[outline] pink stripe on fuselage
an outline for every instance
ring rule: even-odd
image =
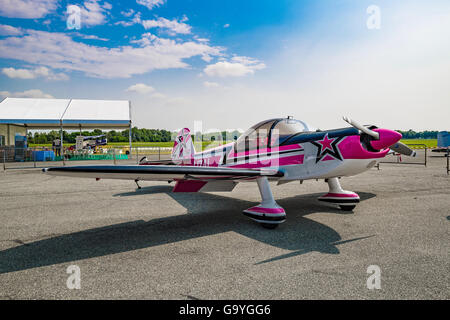
[[[277,152],[290,151],[302,151],[303,149],[298,144],[282,146],[269,149],[265,148],[263,149],[251,150],[245,153],[238,153],[238,158],[247,155],[256,155],[258,154],[262,157],[270,157],[266,160],[254,159],[249,159],[247,163],[233,165],[233,160],[236,159],[234,152],[230,152],[227,158],[227,166],[237,168],[254,168],[275,166],[294,165],[303,164],[304,159],[304,155],[286,156],[281,155]],[[185,166],[217,167],[222,166],[221,161],[223,157],[223,148],[227,145],[208,150],[202,153],[196,154],[194,158],[184,159],[180,165]],[[206,156],[213,150],[217,153],[213,156]],[[267,155],[267,152],[271,152],[270,156]],[[245,160],[241,158],[239,161]]]
[[[290,156],[279,158],[275,158],[269,159],[265,161],[259,161],[233,165],[228,166],[228,167],[235,168],[249,168],[272,167],[277,166],[296,165],[303,164],[304,159],[304,155],[298,155],[294,156]]]
[[[293,150],[297,149],[302,150],[301,146],[297,144],[292,144],[294,145],[289,145],[279,146],[271,148],[263,148],[251,150],[248,151],[235,153],[235,151],[230,152],[229,157],[229,158],[233,157],[237,157],[249,155],[263,154],[272,153],[277,153],[283,151]]]

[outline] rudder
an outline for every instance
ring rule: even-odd
[[[175,139],[174,144],[172,151],[171,158],[174,162],[185,162],[182,160],[188,160],[192,159],[195,153],[195,150],[191,136],[189,128],[184,128],[179,131]]]

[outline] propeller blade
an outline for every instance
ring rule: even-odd
[[[379,133],[376,132],[371,130],[355,121],[349,118],[344,116],[343,119],[345,121],[357,129],[366,134],[371,136],[377,140],[379,139]]]
[[[408,156],[416,157],[416,152],[404,144],[400,142],[398,142],[393,145],[389,148],[395,152]]]

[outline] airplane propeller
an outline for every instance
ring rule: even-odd
[[[379,133],[372,130],[347,117],[344,116],[343,119],[345,121],[355,128],[359,130],[361,132],[366,134],[370,136],[376,140],[378,140],[380,137]],[[408,156],[416,157],[416,152],[404,144],[400,142],[396,142],[396,143],[390,146],[389,148],[395,152]]]
[[[354,127],[362,132],[367,134],[367,135],[371,136],[377,140],[379,139],[379,133],[376,132],[371,130],[355,121],[349,118],[344,116],[343,119],[345,121]]]
[[[415,157],[416,155],[416,151],[413,150],[404,144],[400,142],[398,142],[393,145],[389,148],[395,152],[408,156]]]

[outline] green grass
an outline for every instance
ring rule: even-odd
[[[437,139],[402,139],[401,142],[407,144],[423,144],[427,146],[427,148],[436,148],[437,146]],[[411,148],[423,148],[423,146],[416,146],[412,145]]]

